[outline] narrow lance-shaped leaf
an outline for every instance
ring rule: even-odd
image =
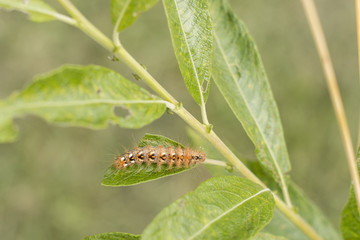
[[[16,131],[11,119],[28,114],[33,114],[43,118],[49,122],[69,126],[79,126],[93,128],[102,128],[106,127],[108,123],[114,123],[126,128],[139,128],[148,124],[162,115],[165,110],[165,104],[161,100],[135,84],[129,81],[114,71],[98,66],[75,66],[67,65],[47,74],[35,78],[33,82],[23,90],[12,95],[7,99],[0,101],[0,141],[9,141],[14,140],[16,136]],[[124,116],[113,111],[115,107],[120,107],[128,113]]]
[[[209,92],[209,87],[211,72],[210,72],[212,61],[213,44],[212,27],[211,21],[208,8],[208,0],[202,0],[192,1],[184,0],[163,0],[165,8],[174,49],[178,64],[188,90],[198,104],[202,106],[205,105]]]
[[[160,170],[156,164],[151,164],[148,166],[145,164],[139,165],[135,165],[128,167],[124,169],[117,169],[113,166],[109,167],[104,177],[102,184],[106,186],[124,186],[133,185],[146,182],[168,176],[176,174],[190,169],[196,165],[191,166],[187,168],[182,166],[178,168],[174,166],[171,168],[165,164],[160,166]],[[146,134],[140,141],[138,147],[152,146],[156,147],[158,146],[162,146],[165,148],[170,146],[174,148],[179,147],[184,148],[183,145],[175,141],[160,135]]]
[[[309,200],[309,199],[297,185],[290,180],[288,184],[290,197],[293,201],[293,205],[299,215],[311,225],[319,235],[328,240],[336,240],[340,238],[337,232],[330,222],[315,204]],[[289,239],[305,240],[309,239],[305,234],[279,211],[275,209],[274,216],[268,225],[263,229],[268,232],[276,235],[283,236]],[[281,189],[269,173],[263,170],[264,167],[257,161],[250,160],[241,158],[244,164],[268,187],[274,192],[276,192],[280,195],[282,190]],[[203,147],[206,152],[208,157],[220,160],[222,160],[220,153],[205,139],[200,137],[192,128],[188,133],[192,143]],[[226,175],[233,175],[235,174],[240,175],[236,171],[232,172],[227,171],[225,167],[205,165],[210,171],[215,176],[219,174]]]
[[[114,25],[119,21],[118,28],[117,26],[117,31],[119,32],[130,26],[142,13],[147,11],[155,5],[158,1],[159,0],[112,0],[111,3],[111,18]]]
[[[57,13],[54,9],[44,2],[40,0],[0,0],[0,8],[3,8],[9,10],[17,10],[29,14],[31,20],[35,22],[42,22],[54,20],[54,19],[53,15]]]
[[[236,116],[253,142],[256,148],[256,154],[261,163],[284,189],[286,185],[283,174],[290,170],[290,164],[284,138],[280,119],[277,107],[274,99],[257,49],[253,40],[245,26],[235,15],[226,1],[222,0],[209,0],[210,11],[214,27],[214,36],[215,42],[214,46],[213,79]]]
[[[351,185],[349,198],[343,210],[342,215],[340,228],[341,228],[342,235],[344,240],[360,239],[360,218],[359,211],[353,187],[353,185]],[[357,155],[357,159],[358,169],[360,169],[360,147],[359,145]]]
[[[161,211],[146,228],[142,235],[142,240],[153,239],[170,239],[174,240],[179,239],[247,239],[254,235],[270,221],[275,205],[272,194],[269,189],[264,189],[260,186],[246,179],[234,176],[212,178],[202,183],[196,190],[185,195]]]
[[[84,240],[139,240],[141,239],[141,235],[135,235],[126,233],[116,232],[111,232],[107,233],[103,233],[95,235],[89,236],[82,239]]]

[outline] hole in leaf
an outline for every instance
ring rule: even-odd
[[[210,81],[207,81],[207,80],[203,82],[202,87],[201,85],[202,91],[203,93],[207,92],[209,85]]]
[[[123,107],[119,106],[115,106],[113,111],[115,115],[122,118],[126,118],[130,117],[131,114],[129,110]]]

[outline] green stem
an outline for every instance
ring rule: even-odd
[[[77,22],[77,26],[89,36],[103,46],[103,47],[112,52],[145,81],[147,85],[155,91],[160,97],[176,106],[174,112],[180,116],[184,121],[207,139],[243,176],[260,185],[267,189],[265,184],[252,173],[221,140],[213,131],[208,132],[207,128],[194,117],[176,101],[177,100],[163,88],[122,46],[115,47],[114,43],[109,39],[86,19],[69,0],[58,0],[69,13]],[[280,211],[286,216],[311,239],[317,240],[322,239],[311,226],[281,200],[278,196],[274,195],[276,204]]]

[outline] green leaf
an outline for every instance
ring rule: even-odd
[[[261,232],[259,233],[254,237],[250,239],[253,240],[285,240],[287,239],[281,236],[275,236],[268,233]]]
[[[82,239],[85,240],[139,240],[141,239],[141,235],[135,235],[126,233],[116,232],[108,232],[110,233],[105,233],[89,236]]]
[[[187,168],[183,167],[178,168],[173,166],[170,170],[167,165],[162,165],[160,170],[156,164],[152,164],[148,166],[145,164],[141,165],[134,165],[130,167],[123,169],[117,169],[113,166],[109,167],[106,173],[103,180],[102,185],[109,186],[124,186],[133,185],[158,179],[164,177],[176,174],[181,172],[186,171],[194,167],[192,166]],[[153,146],[161,146],[166,147],[170,146],[175,148],[179,146],[183,148],[185,147],[183,145],[163,136],[150,134],[146,134],[140,141],[138,147],[144,147],[148,145]]]
[[[150,146],[154,146],[173,147],[175,148],[179,146],[182,148],[184,148],[184,146],[182,144],[175,141],[166,137],[160,135],[150,134],[147,133],[140,141],[138,145],[138,147],[144,147],[150,145]]]
[[[356,239],[360,239],[360,219],[359,212],[357,204],[356,197],[354,192],[353,185],[351,185],[350,193],[348,201],[345,206],[342,213],[341,223],[340,226],[343,238],[343,239],[348,240]],[[357,158],[358,171],[360,168],[360,147],[358,147]]]
[[[97,129],[106,127],[108,123],[114,123],[126,128],[139,128],[148,124],[162,115],[165,110],[165,106],[163,102],[145,90],[132,83],[114,71],[98,66],[78,66],[66,65],[56,70],[44,75],[35,78],[33,82],[22,91],[14,94],[7,99],[0,101],[0,139],[6,141],[13,140],[16,136],[16,131],[10,119],[28,114],[33,114],[39,116],[51,123],[69,126],[79,126],[93,128]],[[126,116],[121,116],[121,113],[114,112],[114,107],[120,107],[125,111],[127,111]]]
[[[130,26],[141,14],[147,11],[155,5],[158,1],[159,0],[112,0],[111,3],[111,16],[113,24],[116,25],[117,21],[119,21],[118,28],[117,26],[117,31],[119,32]]]
[[[208,0],[202,0],[192,1],[184,0],[162,0],[165,8],[174,49],[177,60],[187,88],[197,103],[201,106],[205,105],[209,92],[209,86],[211,74],[211,69],[213,46],[212,26],[208,8]]]
[[[289,181],[289,193],[293,203],[294,207],[297,211],[310,225],[314,227],[315,231],[325,239],[333,240],[340,239],[337,232],[329,221],[314,203],[312,203],[309,199],[297,185],[291,181]],[[308,238],[305,234],[278,210],[275,210],[273,220],[265,227],[266,231],[276,235],[287,237],[289,239],[307,240]],[[281,190],[269,173],[263,170],[263,166],[259,162],[241,158],[242,162],[268,187],[275,193],[281,196]],[[188,135],[193,143],[203,147],[206,153],[208,158],[214,158],[218,160],[223,160],[221,154],[210,144],[203,138],[201,138],[194,130],[189,130]],[[229,175],[240,174],[237,172],[228,172],[225,167],[213,166],[205,165],[213,175],[223,174],[221,175]]]
[[[4,8],[7,10],[17,10],[29,14],[31,20],[35,22],[42,22],[54,20],[54,19],[53,15],[58,13],[55,10],[47,4],[40,0],[0,0],[0,8]]]
[[[256,154],[261,163],[280,185],[284,188],[286,187],[285,179],[283,175],[290,170],[290,163],[286,147],[281,123],[277,107],[257,49],[253,40],[245,26],[236,16],[226,1],[222,0],[210,0],[209,3],[211,16],[213,21],[215,42],[214,46],[213,79],[228,103],[234,113],[243,126],[248,135],[256,147]]]
[[[247,239],[254,235],[270,221],[275,205],[273,197],[270,191],[244,178],[233,176],[211,178],[204,182],[194,191],[187,194],[170,205],[161,211],[149,225],[145,229],[142,236],[142,240],[151,239],[223,239]]]

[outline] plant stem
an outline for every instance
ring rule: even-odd
[[[145,70],[122,46],[116,48],[113,42],[104,35],[81,14],[69,0],[58,0],[74,19],[78,22],[77,26],[89,36],[99,43],[105,48],[112,52],[145,81],[149,87],[153,89],[158,95],[175,106],[174,112],[180,116],[184,121],[207,139],[243,176],[260,185],[267,189],[266,185],[251,172],[222,141],[213,131],[208,132],[207,128],[194,117],[184,108],[179,103],[174,97],[170,94]],[[306,222],[296,213],[290,208],[278,197],[274,195],[276,204],[281,212],[286,216],[311,239],[317,240],[321,238],[310,225]]]
[[[192,115],[182,108],[176,112],[179,116],[185,120],[188,124],[196,130],[208,140],[243,176],[256,183],[266,188],[268,187],[251,172],[221,140],[215,133],[214,131],[207,133],[203,125],[196,120]],[[292,208],[287,205],[277,196],[273,194],[275,199],[276,205],[281,212],[286,216],[300,229],[311,239],[318,240],[322,239],[315,231],[301,216],[294,212]]]
[[[337,119],[341,134],[348,162],[348,165],[353,182],[354,190],[356,197],[358,209],[360,213],[360,181],[357,167],[355,154],[347,121],[342,100],[338,86],[334,69],[332,63],[328,48],[321,24],[317,12],[316,7],[313,0],[302,0],[303,5],[314,39],[324,72],[335,113]]]
[[[322,239],[314,230],[301,216],[297,214],[293,211],[289,211],[289,208],[277,195],[273,194],[277,208],[292,222],[296,225],[311,239],[317,240],[321,240]]]

